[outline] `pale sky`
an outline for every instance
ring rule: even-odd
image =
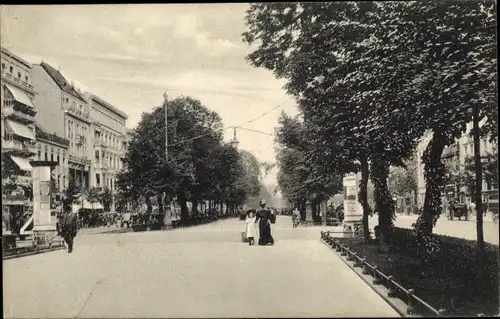
[[[123,4],[125,5],[2,6],[0,15],[1,25],[1,45],[31,63],[40,63],[42,59],[56,68],[78,88],[95,93],[129,115],[128,127],[134,128],[143,113],[162,103],[164,90],[168,90],[170,99],[183,95],[199,99],[204,105],[218,113],[222,118],[225,126],[239,125],[257,117],[277,105],[285,104],[258,120],[243,127],[273,133],[281,110],[296,115],[295,103],[282,89],[284,82],[276,80],[270,71],[251,67],[244,58],[251,48],[241,41],[241,33],[245,31],[244,16],[249,4]],[[241,148],[252,152],[260,161],[275,162],[274,137],[238,129],[237,134]],[[265,181],[274,185],[275,171]],[[231,139],[234,131],[226,130],[225,140]]]

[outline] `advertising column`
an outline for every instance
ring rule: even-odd
[[[31,165],[33,169],[32,173],[33,183],[33,231],[36,242],[43,242],[53,237],[57,234],[56,226],[57,218],[55,211],[55,200],[52,195],[54,192],[55,180],[53,171],[58,162],[42,161],[31,161]]]
[[[344,217],[343,224],[345,232],[353,232],[356,226],[362,223],[362,207],[358,200],[358,190],[359,184],[360,174],[350,173],[345,175],[343,179],[344,193]]]

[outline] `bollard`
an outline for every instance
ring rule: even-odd
[[[366,257],[364,257],[363,260],[363,269],[362,273],[366,275],[370,274],[369,273],[369,267],[367,263],[366,262]]]
[[[388,297],[393,298],[396,296],[395,285],[394,287],[393,280],[393,276],[389,276],[387,279],[387,287],[389,291],[388,293]]]
[[[347,250],[347,259],[348,261],[352,261],[353,259],[353,253],[351,251]]]
[[[331,237],[331,248],[334,249],[336,248],[337,244],[337,243],[333,237]]]
[[[373,266],[373,284],[376,285],[380,285],[382,282],[380,276],[378,272],[378,266]]]
[[[361,260],[357,255],[356,253],[354,260],[354,265],[352,266],[357,267],[362,267],[364,263],[365,260]]]
[[[346,251],[345,247],[341,246],[341,256],[346,256],[347,255],[347,251]]]
[[[341,250],[340,243],[336,242],[336,247],[335,247],[337,252],[341,252]]]
[[[407,306],[408,306],[407,310],[407,314],[410,315],[415,314],[414,296],[414,292],[415,293],[413,289],[408,289],[407,294]]]

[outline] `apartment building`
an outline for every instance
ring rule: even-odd
[[[8,185],[17,187],[16,200],[21,206],[23,201],[28,200],[29,193],[22,190],[23,186],[31,187],[31,170],[30,159],[36,154],[35,141],[35,117],[37,113],[33,99],[36,95],[32,81],[32,66],[26,61],[4,48],[1,48],[1,82],[0,89],[2,130],[1,128],[2,146],[2,164],[4,173],[8,170],[8,174],[3,174],[2,179],[2,184],[5,188]],[[5,194],[4,201],[10,201],[10,194]]]
[[[92,123],[91,130],[91,136],[93,148],[89,157],[92,158],[91,175],[91,184],[93,187],[106,188],[110,189],[115,194],[117,190],[117,174],[123,167],[122,159],[125,153],[127,141],[127,134],[126,121],[128,116],[111,104],[96,95],[89,93],[84,93],[91,108],[91,117]]]
[[[33,65],[33,84],[37,89],[37,94],[34,101],[39,111],[36,118],[38,125],[43,128],[46,133],[55,135],[59,137],[63,137],[69,141],[67,152],[64,163],[67,161],[68,174],[66,179],[62,174],[63,179],[61,183],[63,188],[67,187],[70,179],[73,179],[77,185],[83,188],[90,188],[90,179],[91,161],[88,157],[89,152],[93,146],[89,143],[89,138],[91,124],[90,113],[90,108],[85,99],[84,95],[75,89],[74,85],[65,78],[60,71],[45,62],[39,64]]]
[[[472,130],[472,123],[468,123],[466,131],[454,144],[444,148],[442,156],[442,161],[444,165],[452,171],[459,173],[465,170],[466,159],[474,157],[474,150],[473,139],[470,135],[470,131]],[[417,199],[419,207],[423,206],[425,195],[425,189],[424,168],[421,159],[423,153],[432,136],[432,132],[428,131],[423,137],[418,145],[416,150],[417,162],[418,190],[418,195]],[[496,144],[492,143],[486,138],[480,140],[480,148],[481,156],[485,156],[488,154],[495,154],[498,152]],[[465,186],[462,186],[458,191],[458,198],[460,202],[468,204],[471,202],[469,192]],[[487,192],[493,190],[493,185],[489,185],[486,180],[483,180],[482,188],[485,196]],[[487,201],[484,197],[482,201]],[[483,122],[479,124],[482,126]]]
[[[67,185],[69,177],[69,169],[68,164],[69,156],[69,152],[68,152],[70,141],[54,134],[50,134],[46,132],[40,126],[36,126],[36,141],[37,153],[36,160],[55,161],[59,164],[55,169],[56,192],[63,192],[66,184]]]

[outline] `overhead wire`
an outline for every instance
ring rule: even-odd
[[[244,130],[258,133],[270,136],[274,136],[274,135],[269,133],[257,130],[241,127],[236,127],[234,128],[242,129]]]
[[[252,131],[272,136],[271,134],[262,132],[255,130],[244,128],[241,126],[249,124],[259,119],[273,111],[289,102],[292,99],[290,98],[277,105],[265,112],[261,114],[257,117],[250,120],[244,123],[234,126],[230,126],[211,132],[203,134],[187,139],[181,141],[173,144],[170,144],[166,147],[171,147],[180,145],[193,140],[216,133],[224,131],[230,129],[238,128],[250,131]]]

